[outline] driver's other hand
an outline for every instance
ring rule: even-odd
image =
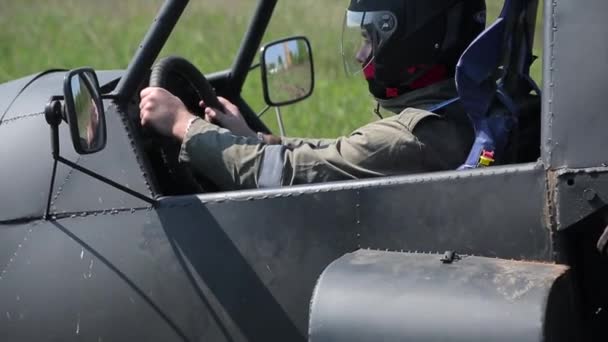
[[[181,100],[163,88],[153,87],[144,88],[140,93],[140,117],[142,126],[151,126],[162,135],[175,137],[181,141],[183,141],[189,121],[194,117],[187,109]]]
[[[203,101],[198,104],[204,109],[205,115],[205,120],[211,123],[218,125],[231,131],[233,134],[248,137],[256,137],[256,133],[249,127],[237,107],[229,101],[222,97],[218,97],[219,102],[223,105],[224,109],[223,112],[214,108],[207,107]]]

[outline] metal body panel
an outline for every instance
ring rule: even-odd
[[[39,113],[44,111],[44,107],[52,95],[63,95],[63,78],[66,72],[53,72],[39,78],[25,88],[26,84],[37,76],[37,74],[30,75],[16,80],[0,84],[0,122],[34,113]],[[101,87],[121,77],[125,71],[121,70],[105,70],[103,71],[96,71],[98,78]],[[2,114],[7,111],[6,115],[2,119]],[[22,94],[18,93],[23,89]],[[15,99],[18,94],[20,95]],[[15,101],[11,104],[14,99]]]
[[[39,112],[16,117],[10,113],[0,124],[0,158],[3,162],[3,166],[0,170],[3,192],[11,195],[0,198],[0,221],[6,221],[27,218],[41,218],[46,207],[53,162],[51,154],[50,128],[41,112],[55,90],[48,83],[36,81],[28,90],[36,94],[33,98],[28,91],[24,92],[13,105],[12,110],[32,110],[35,104]],[[136,158],[130,135],[127,131],[121,115],[110,101],[106,101],[106,117],[108,128],[108,144],[104,150],[94,155],[80,156],[74,151],[67,124],[60,125],[60,155],[143,194],[151,195],[151,191],[140,165]],[[57,213],[107,210],[148,206],[145,202],[131,196],[127,196],[110,186],[61,164],[58,166],[51,210]],[[60,85],[63,75],[54,74],[47,77]]]
[[[96,154],[79,156],[71,160],[86,168],[95,172],[142,194],[151,196],[151,190],[147,180],[144,175],[145,171],[138,161],[132,145],[131,136],[126,129],[117,107],[113,105],[107,105],[106,118],[108,130],[108,141],[105,149]],[[65,178],[57,180],[52,205],[52,211],[57,213],[68,212],[80,212],[130,208],[148,207],[147,203],[137,198],[125,194],[109,185],[94,179],[89,176],[75,170],[70,170],[70,174]],[[88,194],[82,197],[83,190]],[[61,168],[68,168],[62,164]]]
[[[307,306],[317,274],[304,284],[305,292],[288,290],[281,281],[298,279],[298,269],[288,262],[289,268],[281,268],[282,260],[276,260],[264,267],[259,276],[252,268],[249,258],[256,255],[251,249],[237,249],[230,239],[204,207],[195,212],[178,208],[165,208],[157,211],[147,209],[82,216],[50,221],[38,221],[21,225],[4,225],[0,231],[0,241],[19,243],[13,255],[0,261],[0,308],[0,340],[36,341],[52,339],[70,340],[151,341],[305,341],[306,315],[302,316],[303,331],[299,332],[282,307]],[[281,254],[290,246],[271,242],[272,236],[248,239],[253,243],[263,240],[267,245],[259,245],[255,252]],[[271,291],[281,288],[283,303],[279,303]],[[306,251],[302,248],[298,252],[313,257],[315,250]],[[314,257],[324,262],[317,265],[318,273],[326,264],[325,259]],[[337,255],[325,258],[330,262]]]
[[[360,248],[442,252],[446,250],[455,250],[461,253],[530,260],[552,260],[552,249],[549,230],[544,228],[543,203],[545,188],[542,168],[535,164],[500,167],[485,170],[457,171],[369,180],[331,183],[263,191],[248,191],[198,196],[203,203],[220,203],[241,215],[252,216],[242,220],[256,226],[263,226],[270,216],[275,224],[306,224],[312,214],[328,218],[341,217],[342,213],[323,203],[345,193],[353,204],[347,211],[346,219],[339,224],[348,226],[355,244],[351,246],[352,250]],[[314,209],[302,207],[303,196],[313,198],[319,203]],[[337,229],[326,223],[327,229]]]
[[[454,250],[465,253],[520,259],[552,260],[552,249],[549,231],[542,227],[542,203],[539,199],[544,191],[543,171],[534,164],[512,168],[445,173],[353,182],[344,182],[265,191],[247,191],[204,196],[161,199],[159,213],[162,222],[175,236],[171,238],[193,269],[215,295],[228,314],[249,340],[267,340],[281,336],[281,340],[292,340],[305,335],[307,330],[308,305],[316,279],[325,267],[339,256],[363,247],[382,249],[433,251]],[[470,200],[486,192],[491,188],[495,196],[484,205]],[[468,200],[454,201],[449,198],[456,192]],[[518,215],[499,209],[506,206],[519,210]],[[214,254],[222,255],[221,266],[215,263]],[[509,179],[508,186],[497,187],[498,182]],[[221,270],[234,270],[231,274]]]
[[[359,247],[398,250],[443,252],[447,250],[454,250],[460,253],[481,255],[493,257],[534,260],[552,260],[552,249],[549,231],[544,228],[542,213],[543,209],[542,197],[545,190],[541,169],[533,165],[526,167],[498,170],[488,172],[465,174],[456,171],[448,173],[444,177],[438,176],[414,177],[412,183],[377,189],[371,187],[361,192],[360,213],[360,240]]]
[[[0,85],[0,94],[3,94],[0,97],[0,121],[2,121],[5,114],[9,108],[9,106],[15,97],[18,93],[35,75],[30,75],[24,77],[1,84]]]
[[[1,226],[0,241],[4,241],[11,231],[24,235],[15,253],[8,261],[2,260],[2,276],[0,280],[0,339],[4,341],[36,341],[51,340],[74,341],[86,340],[99,341],[175,341],[186,340],[184,333],[174,322],[184,317],[176,316],[181,312],[197,312],[200,304],[188,301],[192,292],[180,269],[164,262],[163,256],[171,252],[170,244],[159,242],[155,234],[147,235],[145,221],[152,213],[146,210],[142,212],[72,218],[53,222],[38,221],[18,226]],[[180,312],[172,312],[169,308],[181,305]],[[196,321],[194,317],[188,317],[192,323]],[[202,326],[200,332],[204,335]]]
[[[272,341],[304,341],[308,330],[308,307],[317,278],[326,266],[339,257],[360,247],[417,249],[427,251],[453,249],[463,253],[476,253],[518,258],[551,259],[550,237],[540,223],[535,193],[543,191],[539,177],[543,172],[535,164],[514,168],[404,177],[379,180],[336,183],[276,190],[227,193],[219,195],[162,198],[157,209],[137,209],[84,214],[48,222],[39,221],[19,226],[3,225],[0,234],[1,247],[17,253],[17,259],[4,252],[0,264],[5,265],[6,275],[0,283],[0,299],[11,300],[13,295],[35,299],[22,306],[11,306],[10,316],[24,312],[39,329],[25,333],[25,326],[0,320],[0,327],[10,327],[11,336],[39,337],[57,333],[75,337],[75,318],[80,317],[79,336],[92,336],[108,330],[116,340],[128,340],[118,332],[129,329],[129,338],[152,340]],[[490,207],[475,205],[471,200],[451,201],[441,197],[459,188],[462,196],[476,196],[494,186],[495,172],[510,180],[509,186],[494,190],[497,196],[493,205],[500,206],[497,199],[512,196],[531,200],[520,200],[521,216],[493,215],[474,215]],[[465,221],[449,211],[460,209]],[[446,213],[442,215],[413,215],[426,212]],[[24,288],[17,284],[32,283]]]
[[[291,199],[269,199],[261,201],[203,203],[195,197],[161,201],[159,215],[172,240],[192,269],[193,275],[201,286],[209,289],[225,313],[248,341],[304,341],[306,335],[308,319],[308,305],[316,279],[329,263],[356,245],[355,236],[351,231],[352,217],[350,210],[355,207],[355,201],[349,192],[337,192],[323,195],[305,196]],[[323,214],[330,208],[332,215]]]
[[[47,74],[37,79],[23,90],[21,94],[17,97],[10,107],[8,112],[3,119],[4,121],[30,114],[44,112],[44,107],[48,102],[52,95],[63,95],[63,78],[65,73],[61,72],[57,72],[55,73]],[[10,100],[14,99],[8,93],[7,94]]]
[[[571,312],[564,307],[557,311],[552,305],[557,301],[562,301],[573,296],[573,288],[565,266],[559,265],[511,261],[476,257],[464,257],[451,263],[441,263],[441,255],[400,253],[362,250],[344,256],[330,265],[321,276],[312,300],[309,342],[363,341],[505,341],[571,341],[571,335],[559,335],[560,326],[553,324],[570,316]]]
[[[555,201],[555,229],[560,231],[573,227],[578,223],[605,207],[608,203],[608,168],[604,167],[591,168],[575,170],[571,169],[563,169],[556,172],[552,176],[556,178]]]
[[[605,23],[605,16],[608,10],[608,2],[601,0],[580,1],[572,0],[545,1],[544,86],[543,113],[543,159],[548,166],[554,169],[565,167],[578,168],[600,166],[608,163],[608,158],[603,149],[608,143],[608,137],[605,133],[605,128],[608,124],[608,117],[604,114],[608,106],[608,98],[605,94],[606,75],[608,71],[608,43],[605,38],[608,34],[608,27]]]
[[[580,176],[578,185],[568,188],[568,180],[577,167],[602,166],[607,158],[598,151],[605,142],[602,88],[607,46],[603,43],[606,28],[601,17],[607,5],[599,0],[578,7],[573,0],[546,1],[545,78],[542,163],[377,179],[160,199],[157,208],[63,165],[58,166],[51,221],[39,221],[44,211],[52,165],[49,130],[42,112],[51,95],[60,95],[64,72],[45,75],[27,87],[0,121],[0,176],[2,195],[0,199],[0,340],[64,340],[301,341],[307,339],[309,303],[317,278],[326,266],[344,254],[363,248],[434,252],[453,250],[462,254],[522,260],[551,261],[560,245],[554,245],[553,234],[593,213],[604,196],[603,169]],[[141,193],[151,196],[146,174],[155,172],[137,156],[138,133],[131,136],[117,108],[107,102],[108,144],[104,152],[80,158],[72,149],[66,124],[60,126],[62,156]],[[218,74],[216,83],[245,109],[249,108],[238,94],[255,52],[277,0],[261,0],[232,69]],[[0,110],[4,110],[33,75],[0,85]],[[97,72],[102,86],[124,74],[121,70]],[[502,262],[470,258],[476,265],[495,265]],[[578,51],[594,51],[581,66]],[[591,23],[591,36],[581,36],[582,25]],[[427,295],[453,293],[448,286]],[[591,200],[585,200],[588,187],[598,194]],[[264,125],[254,116],[252,125],[265,131]],[[436,266],[423,267],[420,273],[431,272]],[[561,267],[542,265],[540,271]],[[432,319],[439,327],[451,326]],[[128,114],[138,114],[134,104]],[[527,320],[520,327],[530,327]]]
[[[2,167],[0,167],[0,178],[2,193],[0,200],[0,221],[37,217],[40,218],[43,214],[46,206],[52,169],[52,159],[50,143],[50,129],[42,113],[4,122],[0,124],[0,160],[2,160]],[[60,128],[61,140],[61,147],[67,158],[75,159],[77,155],[70,143],[68,127],[63,124]],[[67,177],[68,170],[60,167],[57,172],[57,178],[62,180]]]

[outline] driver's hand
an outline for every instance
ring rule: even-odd
[[[222,97],[218,97],[218,99],[224,108],[223,112],[214,108],[207,107],[203,101],[198,104],[204,109],[205,115],[205,120],[211,123],[218,125],[231,131],[233,134],[248,137],[257,137],[256,133],[249,127],[237,107],[229,101]]]
[[[142,90],[140,94],[140,116],[142,126],[151,126],[159,133],[166,136],[173,136],[182,141],[183,141],[189,121],[195,117],[189,112],[181,100],[163,88],[149,87]]]

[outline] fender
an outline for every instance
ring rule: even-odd
[[[573,292],[569,268],[562,265],[513,261],[470,256],[457,258],[453,261],[444,259],[440,255],[361,250],[346,255],[332,263],[320,277],[312,299],[309,332],[310,342],[348,341],[574,341],[572,320],[567,317],[573,314]]]

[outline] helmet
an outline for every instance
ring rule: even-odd
[[[342,38],[342,54],[346,73],[355,74],[364,70],[373,94],[381,98],[387,97],[385,92],[376,90],[385,88],[398,89],[400,94],[411,87],[412,83],[424,76],[434,67],[441,65],[446,71],[446,77],[453,75],[455,66],[460,56],[470,43],[485,27],[485,0],[351,0],[345,15]]]

